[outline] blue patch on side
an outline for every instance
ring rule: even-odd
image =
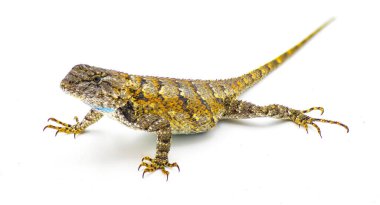
[[[105,107],[96,107],[93,109],[100,111],[108,113],[113,112],[114,112],[114,109]]]

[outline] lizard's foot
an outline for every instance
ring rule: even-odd
[[[164,168],[169,167],[177,167],[179,172],[181,170],[176,162],[172,163],[169,163],[168,160],[164,160],[157,158],[151,159],[153,158],[148,157],[144,157],[142,160],[141,164],[139,165],[138,169],[139,171],[141,167],[144,166],[145,168],[142,175],[143,179],[146,172],[153,172],[159,169],[163,172],[162,173],[166,175],[166,179],[168,182],[169,171],[168,171]],[[147,161],[151,163],[144,162]]]
[[[52,121],[60,125],[62,125],[61,127],[57,126],[49,125],[45,126],[43,130],[44,130],[47,128],[49,128],[57,130],[55,136],[60,132],[66,133],[69,134],[74,134],[74,139],[78,133],[79,134],[83,132],[83,130],[80,126],[80,121],[79,123],[78,117],[75,116],[74,118],[76,122],[76,124],[75,125],[71,125],[60,121],[54,118],[49,118],[47,122]]]
[[[323,119],[315,118],[310,117],[304,114],[314,110],[318,110],[321,111],[321,115],[323,114],[324,110],[322,107],[312,107],[312,108],[305,110],[300,111],[298,110],[291,110],[291,119],[292,121],[300,126],[303,126],[306,130],[308,133],[308,125],[311,125],[316,128],[320,136],[322,137],[320,128],[313,122],[321,122],[325,123],[334,124],[344,127],[347,131],[348,134],[349,130],[348,126],[342,123],[335,121]]]

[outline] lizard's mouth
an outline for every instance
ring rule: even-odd
[[[63,80],[60,84],[61,89],[65,91],[67,90],[67,85]]]
[[[60,84],[61,89],[65,92],[67,93],[71,93],[69,91],[69,86],[70,88],[69,83],[66,79],[63,79]]]
[[[77,97],[76,93],[75,92],[72,87],[72,85],[70,85],[70,83],[66,78],[62,80],[60,84],[61,89],[67,94],[71,95],[72,96]]]
[[[63,78],[60,84],[61,89],[66,93],[70,94],[71,95],[75,94],[75,87],[79,86],[78,85],[78,78],[77,76],[72,74],[72,72],[71,72],[67,74],[64,79]]]

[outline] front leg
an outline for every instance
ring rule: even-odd
[[[138,169],[143,166],[145,167],[142,177],[147,172],[153,172],[159,169],[166,175],[167,181],[169,173],[165,168],[168,167],[177,167],[179,171],[180,169],[177,163],[169,163],[168,154],[170,150],[171,142],[171,130],[169,121],[156,115],[144,115],[136,120],[136,126],[141,129],[151,132],[155,132],[157,135],[156,153],[154,158],[148,157],[144,157]]]
[[[271,117],[279,119],[288,120],[292,121],[298,125],[303,126],[308,133],[308,125],[311,125],[316,128],[321,137],[321,131],[319,127],[315,122],[320,122],[339,125],[345,128],[349,133],[349,128],[342,123],[335,121],[310,117],[305,114],[314,110],[320,110],[322,115],[325,110],[321,107],[313,107],[309,109],[305,110],[298,110],[290,108],[280,105],[276,104],[265,106],[261,106],[255,105],[251,103],[239,100],[233,100],[230,102],[228,102],[227,108],[225,113],[223,116],[224,119],[244,119],[258,117]]]
[[[63,126],[59,126],[49,125],[45,126],[43,130],[47,128],[49,128],[57,130],[55,135],[56,135],[60,132],[66,133],[69,134],[74,134],[74,137],[78,134],[82,133],[87,127],[97,122],[103,115],[102,113],[93,109],[91,109],[86,115],[83,120],[80,123],[77,116],[74,117],[76,123],[75,125],[71,125],[60,121],[54,118],[49,118],[48,121],[52,121]]]
[[[142,178],[146,172],[153,172],[159,169],[166,175],[167,181],[169,173],[165,168],[168,167],[177,167],[179,171],[179,167],[177,163],[169,163],[168,158],[168,154],[170,150],[171,135],[171,129],[169,121],[157,115],[151,114],[147,114],[138,111],[139,109],[135,108],[132,102],[128,102],[126,105],[118,109],[114,114],[114,118],[127,126],[143,130],[150,132],[155,132],[157,136],[156,153],[155,157],[153,158],[147,156],[142,159],[142,162],[138,168],[145,167]]]

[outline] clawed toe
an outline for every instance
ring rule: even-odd
[[[324,110],[322,107],[313,107],[309,109],[301,111],[294,111],[295,116],[296,117],[291,120],[300,126],[303,126],[308,134],[308,125],[312,125],[317,131],[318,133],[321,137],[322,139],[321,130],[318,125],[313,122],[321,122],[325,123],[334,124],[344,127],[347,131],[348,134],[349,130],[348,126],[344,124],[337,121],[327,120],[326,119],[312,118],[304,114],[310,112],[314,110],[318,110],[321,111],[321,115],[323,114]]]
[[[177,168],[180,173],[180,168],[178,164],[175,162],[170,164],[169,162],[168,167],[172,167],[170,168],[174,167],[178,167]]]
[[[305,110],[301,111],[301,113],[305,113],[303,114],[308,113],[315,110],[319,110],[321,113],[322,116],[324,112],[324,108],[322,107],[312,107],[312,108]]]
[[[149,157],[146,157],[142,158],[142,161],[138,168],[139,171],[141,167],[145,167],[144,172],[143,170],[142,178],[144,178],[146,172],[153,172],[160,169],[165,176],[166,174],[166,179],[168,182],[169,171],[168,171],[164,168],[169,167],[169,168],[173,167],[177,167],[179,172],[181,170],[176,162],[172,163],[167,163],[169,162],[163,163],[162,164],[162,160],[159,160],[153,159]],[[144,162],[147,161],[151,163]]]
[[[58,120],[54,118],[49,118],[47,122],[52,121],[62,126],[60,127],[61,126],[48,125],[43,128],[43,131],[48,128],[52,129],[57,130],[55,134],[56,137],[58,133],[61,132],[69,134],[74,134],[74,138],[75,138],[77,134],[81,133],[84,130],[80,128],[79,127],[80,123],[79,122],[78,117],[74,117],[76,124],[75,125],[71,125]]]
[[[141,161],[142,161],[142,162],[146,160],[150,162],[152,162],[153,159],[151,157],[145,156],[147,157],[143,157]]]

